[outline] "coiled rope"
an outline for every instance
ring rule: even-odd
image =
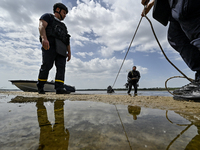
[[[178,76],[170,77],[170,78],[166,80],[165,85],[165,87],[170,94],[174,95],[175,94],[171,93],[167,87],[167,83],[170,79],[177,78],[185,78],[189,81],[191,82],[194,80],[190,78],[189,78],[175,65],[171,62],[165,53],[158,39],[154,29],[151,21],[146,15],[145,13],[144,16],[148,21],[150,23],[151,29],[156,40],[160,48],[160,49],[162,52],[167,61],[180,73],[184,76]],[[116,82],[120,72],[127,56],[132,44],[137,32],[143,17],[141,15],[141,18],[139,22],[135,32],[129,46],[124,58],[119,70],[116,77],[112,87],[113,88]],[[146,9],[146,6],[143,8]]]

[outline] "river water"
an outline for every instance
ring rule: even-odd
[[[179,114],[173,111],[145,108],[133,105],[112,105],[99,102],[79,101],[59,100],[28,97],[23,97],[11,95],[6,95],[0,94],[0,150],[39,150],[43,149],[52,150],[98,150],[139,150],[154,150],[158,149],[163,150],[168,149],[172,150],[193,149],[199,149],[200,145],[200,128],[199,126],[184,118]]]
[[[138,94],[138,95],[145,96],[172,96],[169,92],[165,91],[153,91],[155,90],[151,91],[146,90],[148,91],[140,91],[139,89]],[[107,91],[76,91],[76,93],[85,94],[107,94]],[[115,95],[127,95],[127,91],[115,91],[116,92],[111,94]],[[133,92],[130,93],[133,95]]]

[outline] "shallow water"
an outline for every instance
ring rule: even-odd
[[[92,102],[61,100],[53,100],[38,98],[26,98],[17,96],[0,95],[0,149],[4,150],[26,150],[49,149],[78,150],[99,149],[103,150],[112,149],[118,150],[141,149],[162,149],[171,149],[175,150],[180,149],[198,149],[200,146],[200,127],[187,120],[176,113],[172,111],[167,111],[155,109],[142,108],[138,106],[116,105],[112,105],[98,102]]]
[[[139,90],[138,93],[139,96],[170,96],[170,97],[172,96],[169,92],[165,91],[150,91],[146,90],[146,91]],[[76,93],[85,94],[107,94],[107,91],[76,91]],[[127,95],[127,91],[115,91],[116,92],[111,94],[113,95]],[[131,92],[132,96],[134,93],[132,90]]]

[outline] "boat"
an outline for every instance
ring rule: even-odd
[[[8,80],[13,84],[21,90],[25,92],[37,92],[38,90],[37,85],[37,81],[31,80]],[[44,91],[47,92],[56,92],[56,90],[54,88],[55,83],[54,81],[48,82],[50,81],[47,81],[44,86]],[[73,86],[68,85],[64,84],[64,86],[66,90],[71,92],[75,92],[75,87]]]

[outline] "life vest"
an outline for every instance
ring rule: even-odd
[[[50,36],[58,39],[62,41],[65,45],[69,45],[70,41],[70,35],[69,35],[66,27],[64,23],[54,18],[54,15],[50,14],[52,19],[52,22],[50,26],[49,24],[46,28],[46,33],[47,37]]]
[[[130,71],[128,74],[128,78],[127,81],[130,82],[132,81],[132,78],[139,78],[135,80],[139,81],[140,76],[138,71],[137,70],[133,71],[134,70]]]
[[[138,71],[132,71],[134,70],[130,71],[132,75],[132,77],[138,77],[138,73],[139,75]]]

